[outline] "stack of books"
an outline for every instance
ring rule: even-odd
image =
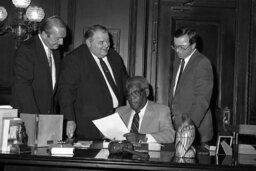
[[[249,144],[239,144],[238,147],[238,153],[241,154],[256,154],[256,143],[255,145]]]

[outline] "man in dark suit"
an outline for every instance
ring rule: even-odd
[[[88,29],[84,36],[85,44],[83,44],[74,50],[64,58],[60,77],[59,96],[61,111],[64,115],[67,122],[66,133],[69,138],[73,136],[75,129],[79,139],[101,139],[102,137],[100,133],[91,121],[103,117],[113,113],[116,107],[121,106],[125,104],[124,89],[125,82],[128,76],[122,59],[119,54],[110,47],[109,32],[104,26],[98,25],[94,25]]]
[[[175,132],[172,123],[169,107],[164,105],[159,104],[146,100],[149,95],[149,85],[147,81],[144,77],[140,76],[136,76],[128,79],[126,84],[127,94],[127,98],[130,106],[124,106],[117,108],[116,112],[118,112],[123,121],[130,131],[131,132],[124,135],[128,141],[135,142],[148,142],[169,143],[173,143],[175,138]]]
[[[14,68],[14,82],[12,92],[11,106],[18,109],[20,113],[46,114],[55,113],[57,109],[56,92],[58,82],[60,63],[60,55],[58,49],[59,45],[63,45],[63,40],[66,36],[66,26],[64,22],[60,18],[56,16],[52,16],[44,20],[41,25],[39,34],[22,43],[20,47],[16,52]]]
[[[182,123],[182,115],[188,115],[195,125],[196,129],[197,127],[198,134],[196,135],[197,143],[201,143],[210,141],[213,136],[213,128],[212,117],[211,112],[209,107],[212,93],[213,83],[213,73],[210,60],[196,50],[196,43],[198,36],[195,30],[186,27],[182,27],[175,32],[174,37],[174,44],[172,47],[175,51],[178,58],[175,59],[174,64],[173,77],[171,85],[170,98],[170,103],[171,111],[173,118],[176,131]]]

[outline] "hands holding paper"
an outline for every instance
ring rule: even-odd
[[[66,134],[69,140],[70,139],[74,136],[75,128],[76,130],[76,125],[75,121],[67,121]]]
[[[127,140],[127,141],[134,142],[146,142],[147,141],[146,134],[134,133],[127,133],[123,135]]]

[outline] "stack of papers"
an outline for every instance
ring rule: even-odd
[[[74,154],[74,147],[70,145],[71,146],[67,145],[55,145],[57,146],[53,146],[49,149],[51,150],[51,155],[54,156],[65,156],[72,157]]]

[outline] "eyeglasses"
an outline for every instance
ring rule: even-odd
[[[181,45],[175,46],[177,45],[171,45],[171,48],[176,51],[178,50],[185,51],[190,47],[190,43],[189,45],[185,46],[187,45]]]
[[[135,97],[140,96],[141,96],[142,92],[146,89],[145,88],[138,90],[136,90],[131,92],[127,92],[126,96],[127,94],[127,98],[131,97],[134,96],[132,97],[137,96]]]

